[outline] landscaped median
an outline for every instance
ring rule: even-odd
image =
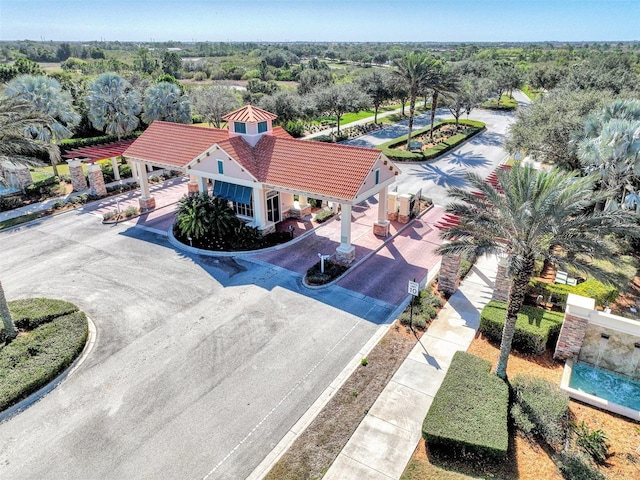
[[[85,314],[79,310],[77,306],[65,301],[40,298],[33,298],[8,302],[10,311],[20,333],[18,337],[9,344],[0,348],[0,411],[5,410],[44,386],[63,372],[81,353],[86,343],[88,335],[88,323]]]
[[[375,147],[383,152],[387,157],[397,161],[423,161],[433,159],[454,148],[463,142],[479,133],[485,128],[485,123],[472,120],[460,120],[458,124],[464,127],[468,130],[464,133],[457,133],[431,147],[423,149],[420,151],[409,151],[399,148],[406,144],[408,135],[404,135],[395,139]],[[412,140],[426,134],[431,130],[431,125],[417,130],[412,133]],[[455,120],[451,119],[441,121],[434,123],[434,130],[446,125],[455,125]]]

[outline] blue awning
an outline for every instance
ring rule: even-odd
[[[214,183],[213,195],[216,197],[220,197],[237,203],[246,204],[251,204],[252,187],[243,186],[217,180]]]

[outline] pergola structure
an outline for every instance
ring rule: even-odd
[[[393,183],[399,171],[380,150],[294,139],[284,129],[271,125],[276,115],[253,106],[246,106],[223,117],[229,124],[228,130],[207,128],[157,121],[152,123],[147,130],[124,151],[124,157],[140,170],[144,165],[185,171],[190,177],[189,192],[208,192],[212,183],[211,194],[227,199],[240,218],[266,232],[274,230],[275,225],[286,218],[303,216],[310,213],[309,197],[341,206],[341,241],[336,253],[338,260],[348,264],[355,258],[355,249],[351,243],[351,207],[378,193],[378,220],[374,226],[374,233],[386,236],[389,230],[387,206],[388,186]],[[141,209],[154,208],[155,203],[143,174],[141,178]]]

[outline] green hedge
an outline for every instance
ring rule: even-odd
[[[381,150],[386,156],[395,160],[403,161],[421,161],[433,159],[457,146],[463,141],[479,133],[486,125],[482,122],[471,120],[460,120],[458,124],[473,127],[476,129],[468,134],[458,134],[454,135],[447,140],[420,153],[414,153],[393,148],[406,143],[408,135],[404,135],[395,139],[377,146],[375,148]],[[412,138],[429,131],[432,127],[428,126],[412,132]],[[434,124],[434,128],[447,124],[455,124],[455,120],[451,119],[437,122]]]
[[[557,339],[562,323],[564,314],[559,312],[553,312],[525,305],[518,313],[512,347],[520,352],[540,354],[545,351],[546,347]],[[506,316],[506,302],[490,301],[483,309],[480,316],[479,331],[494,342],[500,342]]]
[[[443,452],[447,452],[456,456],[468,454],[498,462],[506,457],[509,442],[508,419],[509,390],[507,384],[490,372],[491,366],[489,362],[467,353],[458,351],[454,356],[441,386],[435,396],[423,423],[422,434],[429,447],[441,448]]]
[[[552,284],[536,280],[530,280],[529,287],[530,294],[536,296],[541,294],[546,302],[551,296],[551,302],[560,306],[564,311],[568,294],[571,293],[595,299],[596,305],[601,306],[610,303],[615,302],[619,295],[619,291],[614,286],[606,285],[594,279],[590,279],[577,285],[573,286],[562,284]]]
[[[561,448],[566,438],[568,423],[569,395],[557,385],[540,378],[523,375],[517,375],[510,381],[514,395],[514,402],[511,409],[511,415],[516,426],[525,433],[534,435],[539,437],[549,445],[555,448]]]
[[[55,176],[50,176],[37,182],[35,182],[25,187],[25,194],[29,196],[41,195],[42,194],[47,193],[53,188],[58,188],[60,181],[59,177]]]
[[[104,136],[91,137],[87,138],[65,139],[60,142],[60,147],[63,152],[64,153],[70,150],[77,148],[99,145],[118,141],[118,137],[115,135],[102,135]],[[136,138],[142,134],[142,131],[137,131],[121,137],[121,140]]]
[[[324,209],[316,214],[315,219],[316,223],[322,223],[328,220],[333,217],[335,215],[332,209]]]
[[[81,352],[86,342],[88,331],[86,316],[80,310],[57,318],[50,322],[41,325],[27,335],[18,337],[11,343],[0,350],[0,411],[6,409],[45,385],[66,369]]]
[[[9,306],[12,316],[17,327],[21,329],[31,330],[42,324],[50,321],[57,317],[78,311],[78,306],[66,301],[43,298],[29,298],[10,301]]]

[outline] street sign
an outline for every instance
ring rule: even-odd
[[[419,283],[414,281],[409,281],[408,284],[408,293],[414,296],[419,296]]]

